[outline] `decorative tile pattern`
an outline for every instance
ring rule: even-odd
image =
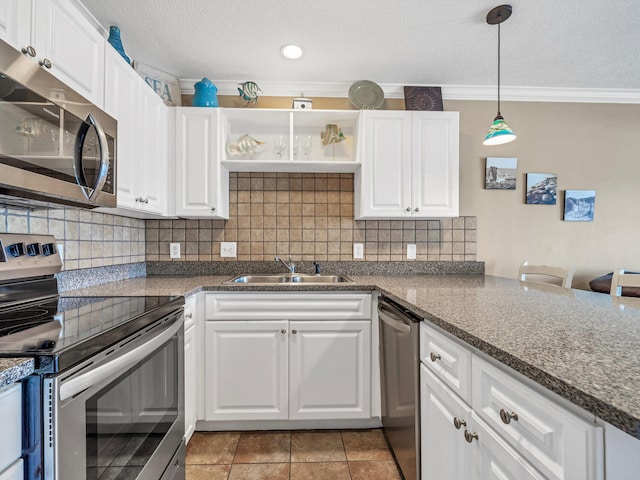
[[[252,173],[231,173],[230,178],[230,220],[148,220],[146,224],[146,249],[148,261],[169,261],[169,242],[181,243],[182,258],[173,262],[218,261],[255,261],[270,260],[276,255],[309,261],[352,261],[353,243],[364,243],[364,261],[378,262],[406,260],[406,243],[417,244],[417,261],[475,261],[477,257],[477,217],[467,217],[426,220],[379,220],[356,221],[353,217],[354,190],[352,174]],[[237,258],[223,258],[219,256],[221,241],[237,242]]]

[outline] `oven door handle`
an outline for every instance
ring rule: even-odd
[[[175,324],[158,334],[142,345],[124,354],[119,356],[105,364],[99,366],[80,375],[71,378],[63,383],[59,389],[60,400],[63,401],[78,394],[83,391],[99,384],[114,374],[127,369],[144,359],[176,334],[182,327],[182,322],[175,322]]]

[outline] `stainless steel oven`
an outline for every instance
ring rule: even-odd
[[[115,120],[61,82],[48,72],[4,42],[0,40],[0,204],[35,208],[63,204],[92,208],[99,206],[116,207],[116,149],[117,125]]]
[[[183,297],[64,297],[58,295],[54,273],[60,270],[61,261],[52,236],[0,233],[0,357],[34,357],[35,372],[23,381],[23,447],[24,477],[30,480],[86,480],[129,479],[133,480],[184,479],[184,372]]]
[[[44,379],[43,390],[44,396],[44,478],[67,480],[77,479],[120,478],[144,480],[157,480],[163,477],[168,461],[174,454],[184,435],[183,378],[183,320],[181,312],[161,319],[117,344],[64,372]]]

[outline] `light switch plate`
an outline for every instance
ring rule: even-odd
[[[221,242],[220,247],[220,256],[223,257],[236,257],[237,255],[237,246],[236,242]]]
[[[355,243],[357,244],[353,244],[353,258],[356,259],[363,259],[364,253],[364,251],[363,244],[359,243]]]
[[[415,260],[416,258],[416,244],[407,244],[407,259],[411,260]]]
[[[180,243],[170,243],[170,258],[175,259],[180,258],[181,255],[180,250]]]

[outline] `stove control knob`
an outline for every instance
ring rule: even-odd
[[[54,255],[56,252],[57,254],[56,245],[53,243],[46,243],[42,245],[42,253],[46,256]]]
[[[42,253],[41,248],[39,243],[32,243],[27,245],[27,252],[29,256],[36,256]]]
[[[8,250],[9,254],[14,257],[17,257],[24,256],[26,253],[25,243],[16,243],[14,244],[9,245]]]

